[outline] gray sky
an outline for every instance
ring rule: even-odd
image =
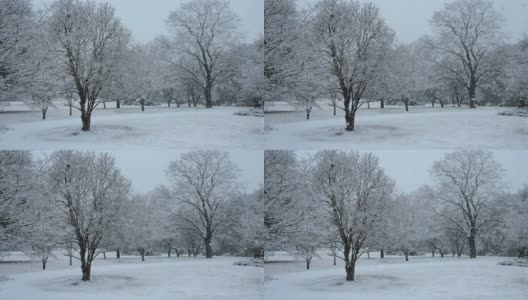
[[[187,151],[165,150],[110,150],[108,151],[96,151],[99,152],[107,152],[115,157],[117,166],[122,172],[124,176],[131,180],[132,186],[134,192],[144,193],[148,192],[162,184],[170,184],[168,177],[165,172],[169,166],[170,162],[178,159],[180,154]],[[263,185],[263,151],[259,150],[237,150],[233,151],[229,151],[231,159],[241,170],[239,179],[242,190],[246,192],[252,192]],[[34,151],[33,153],[38,157],[51,154],[54,151]]]
[[[170,12],[178,8],[181,3],[187,2],[187,0],[94,0],[97,2],[109,2],[116,10],[116,14],[131,31],[135,40],[141,42],[147,42],[159,35],[168,33],[165,22]],[[231,4],[232,9],[238,14],[241,20],[241,26],[240,31],[244,36],[244,40],[250,42],[260,37],[263,33],[264,13],[264,0],[228,0]],[[38,8],[42,3],[48,5],[54,2],[54,0],[33,0]]]
[[[443,159],[444,155],[451,151],[439,150],[375,150],[371,151],[359,151],[362,152],[371,152],[379,157],[381,167],[386,171],[387,175],[395,180],[398,191],[405,192],[411,192],[426,184],[433,185],[430,170],[434,162]],[[521,188],[523,185],[528,184],[528,177],[526,171],[528,168],[528,162],[526,158],[528,151],[524,150],[498,150],[493,152],[495,160],[499,163],[504,170],[504,175],[502,179],[507,183],[506,188],[514,192]],[[318,151],[299,151],[299,156],[302,157],[308,154],[316,153]]]
[[[451,0],[358,0],[361,2],[372,2],[380,8],[380,13],[385,19],[387,23],[396,33],[397,40],[401,42],[409,43],[414,41],[423,35],[431,33],[429,21],[435,11],[442,9],[446,2],[451,2]],[[492,0],[497,8],[505,18],[505,30],[510,38],[516,40],[524,34],[528,34],[528,0]],[[315,3],[319,0],[297,0],[301,7]]]

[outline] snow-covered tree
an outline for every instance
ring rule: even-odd
[[[382,71],[385,60],[394,39],[394,33],[385,23],[381,16],[377,7],[371,3],[362,4],[356,1],[332,0],[322,0],[316,4],[312,21],[313,25],[314,35],[319,44],[317,50],[324,56],[331,71],[334,75],[342,96],[345,113],[346,130],[354,130],[356,112],[362,104],[363,94],[373,84]]]
[[[470,258],[476,258],[477,254],[476,241],[479,234],[487,230],[498,221],[491,205],[492,200],[501,193],[501,170],[492,153],[478,150],[459,150],[454,152],[446,154],[444,159],[434,163],[432,174],[437,183],[437,188],[436,192],[430,189],[425,192],[431,200],[431,210],[438,215],[448,220],[452,228],[459,231],[466,236],[469,248]]]
[[[355,266],[358,259],[362,254],[362,248],[366,240],[377,228],[381,224],[383,213],[394,188],[394,182],[385,175],[383,170],[379,165],[378,158],[371,153],[361,154],[354,152],[325,151],[317,153],[312,173],[312,183],[316,199],[320,201],[327,219],[335,228],[339,235],[343,248],[343,258],[345,262],[346,280],[354,280]]]
[[[227,217],[226,205],[230,199],[236,195],[237,191],[236,184],[238,169],[226,152],[199,150],[182,154],[178,160],[171,163],[167,171],[172,183],[172,189],[163,189],[163,196],[166,200],[165,208],[177,217],[180,221],[180,229],[192,230],[202,238],[207,258],[212,258],[213,252],[211,244],[216,233],[234,221]]]
[[[59,151],[52,154],[49,159],[48,184],[52,196],[67,219],[67,223],[74,232],[78,250],[78,258],[81,262],[82,280],[90,280],[92,263],[101,250],[100,245],[101,241],[116,224],[123,204],[127,197],[130,190],[130,183],[124,178],[116,167],[114,158],[107,154],[97,154],[90,152]]]
[[[217,0],[191,0],[180,5],[178,9],[170,13],[168,20],[169,28],[173,33],[174,38],[170,43],[170,52],[169,59],[172,64],[188,73],[193,81],[202,87],[205,97],[206,107],[211,108],[213,104],[212,93],[215,83],[231,73],[233,69],[226,57],[227,50],[236,44],[239,36],[237,31],[238,17],[230,7],[228,2]],[[190,67],[186,64],[182,63],[181,59],[193,62],[198,67]]]
[[[430,51],[430,59],[433,63],[446,72],[446,79],[456,80],[466,88],[470,101],[470,108],[476,108],[476,91],[478,84],[489,76],[500,71],[492,59],[493,50],[499,45],[502,35],[502,18],[494,7],[493,2],[485,0],[457,0],[445,4],[443,9],[436,12],[430,21],[436,33],[436,37],[424,39],[426,46]]]
[[[112,77],[117,68],[122,61],[122,57],[130,39],[130,34],[115,15],[115,9],[108,3],[97,4],[93,1],[67,0],[57,0],[51,7],[49,18],[49,28],[52,39],[57,45],[58,52],[61,56],[65,68],[74,82],[79,100],[77,109],[81,111],[82,130],[89,131],[91,124],[91,116],[94,110],[102,100],[100,99],[101,91]]]
[[[157,237],[157,235],[162,229],[158,221],[160,220],[157,213],[159,209],[154,205],[153,200],[149,195],[138,195],[133,196],[127,204],[125,209],[128,223],[124,224],[126,232],[127,240],[131,248],[137,250],[141,257],[142,261],[144,261],[146,252],[148,250],[154,245],[154,241]]]

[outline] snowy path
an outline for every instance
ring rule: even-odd
[[[263,143],[263,118],[249,116],[245,117],[232,114],[243,109],[245,108],[218,107],[213,109],[193,108],[147,108],[146,112],[142,112],[138,109],[99,109],[92,115],[92,130],[88,132],[81,132],[80,118],[76,116],[69,117],[63,109],[50,110],[47,121],[39,120],[39,112],[0,113],[0,149],[44,149],[48,150],[69,149],[103,149],[107,150],[124,148],[131,149],[193,149],[197,148],[246,149],[262,149]]]
[[[473,110],[465,108],[445,108],[411,107],[410,112],[405,112],[404,108],[366,109],[359,109],[356,120],[356,129],[352,132],[344,131],[344,116],[342,111],[334,118],[330,109],[313,110],[311,120],[305,120],[304,112],[292,112],[270,113],[266,114],[266,124],[265,145],[266,149],[299,149],[312,150],[335,149],[450,149],[462,147],[474,147],[492,149],[528,149],[528,118],[498,116],[498,112],[508,110],[507,108],[483,107]]]
[[[110,300],[125,299],[129,300],[144,299],[172,299],[176,300],[199,299],[263,299],[263,268],[236,266],[232,263],[242,258],[217,257],[211,260],[201,259],[166,259],[162,262],[137,263],[139,259],[134,264],[112,264],[110,259],[105,265],[100,259],[92,268],[92,282],[80,282],[80,269],[76,266],[65,269],[60,269],[32,272],[25,272],[8,275],[8,281],[0,281],[0,299],[35,300],[60,300],[73,299],[82,300],[101,299]],[[155,260],[147,256],[147,261]]]
[[[461,300],[470,299],[495,299],[524,300],[528,294],[528,268],[498,266],[497,262],[506,258],[490,257],[480,257],[474,260],[466,258],[454,258],[450,257],[440,258],[411,257],[409,262],[405,262],[402,257],[392,257],[383,259],[361,259],[356,268],[356,281],[347,283],[344,279],[344,268],[341,264],[334,267],[329,259],[325,258],[325,268],[319,263],[313,270],[302,271],[302,263],[297,264],[297,272],[291,272],[292,266],[285,266],[293,263],[282,263],[266,264],[265,299],[273,300],[346,299],[378,300],[421,299],[434,300],[457,299]],[[283,265],[287,270],[278,266]]]

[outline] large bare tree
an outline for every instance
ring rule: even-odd
[[[493,153],[477,150],[460,150],[445,155],[443,160],[435,162],[432,173],[439,185],[436,194],[431,189],[423,191],[429,194],[426,198],[433,199],[431,208],[437,214],[448,220],[452,229],[461,232],[467,239],[471,258],[476,258],[477,254],[476,240],[479,233],[484,231],[498,221],[497,216],[494,212],[492,202],[499,194],[501,190],[501,168],[493,158]]]
[[[82,280],[87,281],[91,279],[91,266],[93,261],[101,251],[100,244],[103,238],[108,235],[117,224],[122,205],[127,198],[130,191],[130,182],[124,178],[116,167],[114,158],[107,154],[97,154],[90,152],[59,151],[54,153],[49,159],[48,185],[52,196],[56,200],[57,206],[63,213],[74,234],[78,249],[77,259],[81,261]]]
[[[175,37],[170,46],[172,54],[168,58],[171,63],[189,73],[191,78],[203,88],[207,108],[212,108],[212,92],[215,82],[230,74],[234,70],[226,56],[229,48],[237,43],[238,38],[237,27],[239,18],[231,9],[228,2],[219,0],[192,0],[181,5],[179,9],[171,13],[167,21]],[[182,63],[181,58],[193,61],[199,67],[195,69]]]
[[[465,87],[468,93],[471,108],[476,108],[476,90],[480,81],[493,74],[499,72],[493,61],[493,54],[501,39],[502,18],[495,9],[491,1],[483,0],[458,0],[444,4],[444,8],[434,14],[431,22],[436,32],[437,36],[435,40],[428,38],[424,39],[426,47],[431,51],[429,59],[446,73],[445,79],[455,80]]]
[[[379,9],[373,3],[361,4],[356,1],[334,0],[321,0],[314,8],[313,28],[315,37],[319,43],[319,50],[325,56],[328,66],[335,77],[343,98],[346,124],[346,130],[354,130],[356,112],[363,103],[362,99],[366,90],[373,85],[377,76],[382,72],[384,62],[394,38],[394,33],[385,23],[379,13]]]
[[[377,230],[381,222],[386,205],[394,189],[394,182],[387,176],[379,165],[378,158],[371,153],[361,154],[354,152],[323,151],[317,154],[313,169],[313,189],[318,200],[323,204],[325,216],[333,225],[337,231],[343,247],[341,257],[345,262],[346,280],[354,280],[356,262],[362,254],[362,248],[367,239]]]
[[[126,47],[130,39],[130,34],[115,15],[115,9],[108,3],[97,4],[93,1],[67,0],[58,0],[52,5],[49,20],[50,32],[53,39],[57,44],[59,53],[63,58],[64,65],[74,81],[75,89],[79,99],[77,109],[81,111],[82,130],[90,131],[92,113],[99,103],[99,98],[101,91],[112,77],[122,60]]]
[[[166,209],[178,218],[182,229],[191,230],[200,236],[204,242],[206,258],[212,258],[213,252],[211,244],[216,232],[222,230],[233,221],[229,217],[226,211],[226,205],[237,193],[236,183],[238,168],[230,159],[228,153],[219,151],[210,151],[200,150],[182,154],[179,160],[172,162],[167,171],[172,181],[173,190],[163,189],[163,197],[167,200],[165,205]]]

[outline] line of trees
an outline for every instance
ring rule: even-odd
[[[122,252],[137,253],[144,262],[146,255],[166,252],[169,258],[174,251],[177,257],[181,255],[197,256],[203,253],[206,258],[223,254],[259,257],[263,256],[262,189],[246,195],[241,191],[236,181],[238,177],[237,168],[226,153],[217,151],[200,151],[185,153],[172,163],[167,170],[171,184],[144,194],[132,193],[130,182],[120,171],[111,155],[103,153],[72,151],[57,151],[46,157],[37,159],[26,151],[0,151],[0,251],[22,251],[42,261],[42,269],[46,268],[48,258],[60,252],[72,259],[80,261],[82,280],[91,280],[91,265],[100,254],[106,259],[106,251],[115,251],[118,259]]]
[[[203,104],[209,109],[215,104],[234,104],[259,107],[263,104],[260,92],[264,66],[262,37],[251,43],[242,43],[238,18],[227,2],[218,0],[189,0],[171,12],[167,19],[170,35],[157,37],[147,43],[134,42],[130,32],[117,16],[114,8],[108,3],[100,3],[90,0],[57,0],[48,7],[34,10],[31,0],[0,0],[0,7],[0,91],[0,103],[20,100],[40,108],[44,120],[49,107],[54,104],[53,100],[62,98],[70,109],[74,108],[80,111],[83,131],[91,129],[91,117],[97,107],[106,107],[106,102],[116,102],[116,107],[120,108],[122,103],[139,104],[144,112],[146,106],[156,103],[196,106]]]
[[[370,102],[379,101],[382,109],[387,104],[403,104],[408,112],[410,106],[429,102],[434,107],[437,102],[442,107],[449,103],[460,108],[465,103],[471,108],[488,104],[514,106],[525,106],[528,63],[527,35],[516,42],[507,42],[503,30],[503,19],[490,0],[455,0],[447,4],[433,15],[430,21],[433,32],[433,36],[424,36],[409,44],[397,43],[393,30],[386,24],[375,4],[346,0],[322,0],[307,8],[298,9],[295,0],[266,0],[265,15],[265,72],[267,101],[287,101],[293,105],[306,109],[308,119],[312,108],[325,101],[331,105],[344,111],[347,130],[354,130],[356,111],[365,104],[370,109]]]
[[[433,256],[438,252],[442,258],[450,252],[453,256],[468,255],[471,259],[481,255],[527,256],[528,238],[526,227],[528,202],[526,186],[517,192],[511,193],[505,190],[500,165],[494,160],[491,152],[472,150],[460,150],[448,153],[432,165],[431,172],[434,182],[434,186],[424,186],[411,193],[397,192],[393,180],[386,175],[376,156],[371,153],[361,153],[350,151],[321,151],[300,160],[293,151],[265,151],[265,207],[266,249],[270,251],[283,250],[305,258],[309,270],[311,260],[318,250],[329,250],[334,259],[339,258],[345,262],[346,280],[354,280],[358,257],[373,251],[379,251],[381,259],[387,254],[402,254],[407,261],[411,255],[428,252]]]

